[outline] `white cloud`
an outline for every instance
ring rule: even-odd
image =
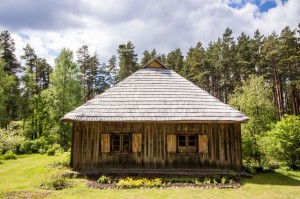
[[[277,7],[270,9],[266,12],[260,14],[258,6],[251,1],[233,0],[189,0],[185,1],[177,0],[161,0],[156,2],[135,0],[80,0],[74,1],[46,0],[42,1],[38,0],[4,0],[1,5],[0,12],[0,30],[6,29],[10,31],[16,44],[16,53],[18,57],[23,54],[22,50],[28,42],[34,48],[39,56],[44,57],[53,65],[54,59],[63,47],[69,48],[75,52],[83,45],[88,45],[91,53],[95,51],[99,54],[101,62],[106,62],[112,54],[117,54],[116,50],[120,44],[131,40],[136,47],[136,52],[141,56],[144,50],[151,50],[155,48],[159,53],[166,53],[180,47],[184,53],[199,41],[206,45],[211,41],[214,41],[223,34],[226,27],[233,29],[234,37],[238,36],[243,32],[252,35],[255,30],[259,29],[261,33],[267,35],[275,31],[279,34],[286,25],[296,28],[300,18],[300,5],[298,0],[290,0],[283,4],[277,0]],[[243,2],[243,7],[233,8],[227,4]],[[22,34],[29,35],[30,39],[24,38]],[[19,12],[14,12],[17,6]]]

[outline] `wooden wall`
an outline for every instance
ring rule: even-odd
[[[104,122],[100,123],[86,122],[77,122],[73,124],[72,142],[71,165],[74,169],[103,168],[119,168],[128,169],[132,168],[141,169],[150,169],[154,168],[159,169],[163,169],[167,168],[174,169],[185,169],[189,168],[208,169],[230,169],[238,171],[242,168],[241,149],[241,138],[240,123],[179,123],[175,124],[171,123],[112,123]],[[107,152],[105,148],[105,144],[109,144],[109,133],[118,132],[131,132],[141,140],[141,148],[135,149],[132,154],[119,154]],[[180,154],[170,150],[174,149],[174,146],[168,146],[166,141],[168,136],[184,132],[198,134],[200,142],[208,142],[207,148],[199,146],[199,153],[189,154]],[[136,143],[132,144],[137,148]]]

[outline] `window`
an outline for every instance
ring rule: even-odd
[[[196,135],[178,135],[178,152],[181,153],[196,153],[197,151],[197,139]]]
[[[131,134],[112,134],[112,152],[130,153],[131,151]]]

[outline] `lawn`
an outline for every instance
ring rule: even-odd
[[[61,190],[48,190],[40,189],[39,185],[46,181],[51,175],[58,172],[59,168],[46,168],[47,165],[66,159],[67,154],[61,154],[53,156],[35,154],[33,155],[26,155],[20,156],[15,160],[1,160],[0,169],[0,198],[87,198],[133,198],[137,199],[148,198],[300,198],[300,172],[279,170],[273,173],[263,173],[254,175],[254,177],[242,180],[244,184],[241,188],[235,189],[215,189],[193,188],[185,188],[145,189],[109,190],[91,189],[86,187],[87,179],[72,179],[73,187]]]

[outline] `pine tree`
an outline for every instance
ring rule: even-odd
[[[83,45],[82,47],[78,49],[77,54],[77,62],[79,66],[81,75],[81,82],[82,88],[83,102],[85,102],[89,99],[88,92],[87,74],[87,70],[89,70],[90,66],[89,67],[90,57],[91,57],[89,53],[88,47],[87,45]]]
[[[237,64],[235,68],[233,70],[233,78],[235,82],[235,86],[240,84],[242,80],[246,80],[251,74],[255,74],[255,68],[252,64],[251,59],[251,41],[249,36],[242,32],[240,36],[237,38],[236,55],[236,60]]]
[[[107,67],[108,73],[107,80],[105,81],[107,81],[109,86],[112,86],[116,84],[117,82],[117,77],[118,71],[117,64],[117,60],[115,55],[111,55],[113,56],[109,59]]]
[[[208,68],[206,68],[205,50],[200,42],[198,42],[195,47],[191,47],[188,52],[184,63],[183,71],[182,73],[184,77],[191,81],[198,86],[208,91],[209,89],[209,73]]]
[[[147,50],[146,49],[143,53],[143,58],[141,60],[141,64],[139,65],[143,66],[150,60],[151,60],[152,57],[151,56],[150,52]]]
[[[278,116],[278,119],[282,117],[284,113],[283,106],[283,98],[282,85],[282,81],[281,72],[279,67],[278,64],[280,60],[278,49],[278,37],[276,33],[274,31],[274,33],[266,38],[263,44],[262,49],[262,53],[263,59],[262,61],[264,73],[265,78],[273,84],[273,91],[274,101],[276,108]]]
[[[183,62],[184,56],[183,56],[181,51],[180,48],[179,48],[175,49],[176,50],[170,52],[167,56],[166,63],[167,61],[167,66],[171,69],[180,74],[182,73],[183,66],[184,64]]]
[[[219,38],[217,42],[210,42],[207,49],[206,56],[206,61],[207,67],[209,71],[210,83],[209,87],[210,89],[210,94],[211,94],[216,97],[216,98],[221,99],[221,89],[220,82],[222,73],[221,70],[221,61],[222,57],[221,52],[221,39]]]
[[[10,120],[9,116],[8,116],[6,111],[7,111],[6,107],[10,98],[10,95],[5,91],[10,90],[10,88],[14,88],[16,83],[15,81],[15,77],[6,73],[4,67],[5,69],[5,64],[3,60],[1,58],[0,61],[0,103],[0,128],[2,127],[6,127]]]
[[[300,103],[299,99],[300,73],[299,64],[300,56],[298,53],[299,49],[299,45],[297,41],[296,34],[296,30],[294,31],[291,30],[290,27],[287,27],[282,30],[278,40],[279,45],[278,47],[278,51],[280,58],[278,65],[280,69],[283,83],[283,105],[285,113],[290,113],[295,115],[299,114]]]
[[[137,57],[137,55],[134,50],[134,46],[130,41],[126,43],[128,44],[123,44],[119,45],[119,49],[117,51],[119,55],[119,68],[118,81],[120,81],[127,77],[133,73],[138,70]]]
[[[2,59],[4,63],[4,71],[7,75],[11,75],[14,79],[14,84],[9,87],[6,87],[4,92],[5,92],[7,97],[7,101],[5,102],[5,106],[6,108],[4,118],[6,118],[5,123],[3,124],[5,128],[6,128],[9,122],[13,120],[18,120],[19,110],[20,103],[19,105],[20,98],[19,83],[19,79],[17,75],[17,73],[21,71],[21,69],[15,55],[15,45],[13,40],[11,37],[9,32],[5,30],[6,31],[1,31],[0,36],[0,44],[1,48],[0,59]]]
[[[221,100],[227,103],[228,99],[228,95],[233,91],[235,83],[234,79],[230,77],[233,76],[233,72],[236,67],[235,58],[235,42],[233,37],[232,36],[232,30],[228,28],[227,28],[224,33],[222,39],[221,47],[222,49],[221,56],[222,56],[220,68],[221,76],[222,76],[220,80],[221,92]]]
[[[259,30],[256,30],[254,33],[254,37],[250,39],[250,45],[251,63],[252,67],[254,67],[255,72],[258,76],[262,76],[263,74],[263,70],[261,62],[262,56],[261,51],[264,38],[264,36],[260,34]]]

